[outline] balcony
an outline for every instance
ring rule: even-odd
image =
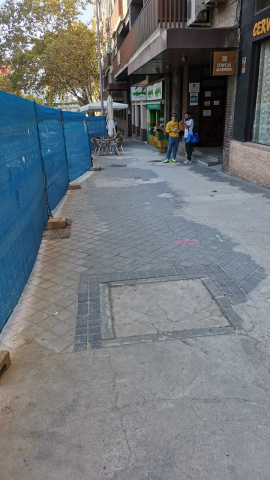
[[[206,56],[200,60],[208,59],[209,51],[216,48],[223,49],[236,47],[236,30],[231,28],[192,28],[186,27],[186,0],[148,0],[142,9],[140,13],[127,36],[126,36],[113,61],[114,74],[121,82],[127,74],[138,73],[146,74],[157,73],[161,73],[168,64],[172,64],[180,66],[181,56],[185,57],[191,50],[199,56],[204,55]]]
[[[130,58],[133,53],[137,51],[142,44],[159,28],[185,28],[185,24],[186,0],[149,0],[144,6],[134,24],[131,30],[125,39],[121,47],[121,64],[123,64]],[[118,69],[117,61],[116,58],[114,68]]]
[[[123,5],[122,0],[116,0],[112,14],[111,21],[111,30],[112,32],[116,32],[120,22],[122,21],[123,17]]]

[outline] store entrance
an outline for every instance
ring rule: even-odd
[[[200,147],[222,146],[223,142],[225,118],[226,104],[227,77],[213,77],[209,76],[209,67],[205,67],[203,70],[203,77],[201,83],[201,93],[200,116]]]

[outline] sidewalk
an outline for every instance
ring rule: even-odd
[[[179,156],[176,164],[163,164],[164,158],[151,147],[130,139],[124,139],[124,155],[94,158],[94,164],[102,167],[101,172],[91,172],[82,179],[82,190],[70,190],[55,214],[67,217],[72,225],[56,239],[45,233],[34,269],[21,298],[0,336],[0,350],[10,350],[12,365],[1,377],[0,402],[0,420],[3,442],[0,455],[2,478],[18,479],[135,480],[151,479],[188,480],[268,479],[269,475],[269,422],[270,293],[269,216],[270,191],[226,175],[199,163],[185,165]]]

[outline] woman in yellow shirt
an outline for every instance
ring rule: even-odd
[[[177,120],[177,115],[176,113],[172,113],[172,120],[166,124],[166,133],[169,134],[169,139],[167,152],[166,157],[164,163],[168,163],[170,159],[171,155],[172,150],[173,151],[172,160],[172,162],[176,163],[176,155],[179,143],[179,133],[181,129],[181,126]]]

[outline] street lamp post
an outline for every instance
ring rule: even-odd
[[[104,115],[103,96],[102,74],[101,67],[101,59],[100,44],[100,40],[99,21],[99,0],[96,0],[96,13],[97,31],[98,51],[99,69],[99,73],[100,93],[101,109],[101,113],[102,117]]]

